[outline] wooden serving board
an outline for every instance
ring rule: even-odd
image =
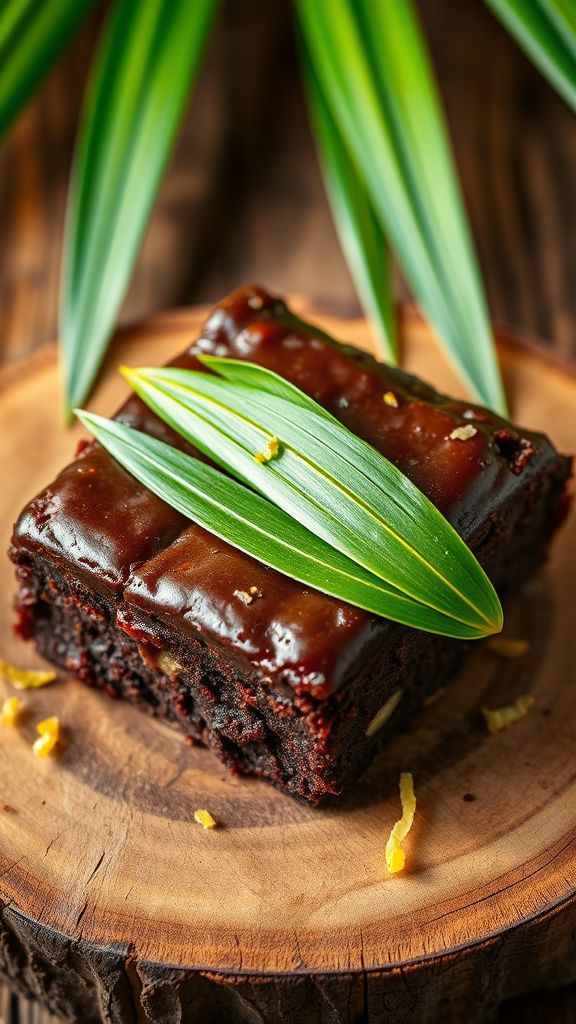
[[[479,642],[462,671],[404,734],[392,741],[348,798],[327,810],[313,810],[258,782],[229,777],[210,751],[189,749],[180,734],[69,679],[25,696],[28,711],[21,729],[0,736],[0,897],[2,901],[0,963],[3,975],[66,1020],[93,1022],[315,1022],[484,1020],[505,997],[576,978],[576,628],[574,604],[576,521],[573,515],[558,537],[548,567],[506,611],[506,636],[529,639],[529,655],[514,661],[499,660]],[[1,380],[2,550],[19,509],[70,458],[80,431],[62,432],[58,419],[58,379],[55,351],[48,350],[6,372]],[[562,450],[576,450],[576,380],[569,370],[504,337],[500,350],[515,419],[548,432]],[[187,310],[161,316],[119,335],[91,407],[110,414],[126,393],[116,363],[162,362],[189,342],[206,311]],[[412,311],[404,312],[404,365],[449,392],[462,391],[427,329]],[[413,771],[418,801],[417,820],[407,843],[408,871],[392,878],[386,875],[383,846],[399,810],[398,777],[401,770]],[[39,659],[11,634],[12,568],[1,558],[1,650],[5,658],[29,667]],[[498,736],[487,736],[480,714],[481,705],[500,706],[529,691],[538,704],[525,720]],[[66,743],[59,757],[40,762],[31,753],[36,721],[55,712],[65,725]],[[335,318],[298,299],[296,306],[335,335],[369,347],[368,330],[362,320]],[[209,833],[192,822],[192,811],[207,806],[221,826]]]

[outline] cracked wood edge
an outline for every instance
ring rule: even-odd
[[[292,972],[267,976],[184,970],[169,964],[152,964],[135,958],[130,944],[99,950],[83,939],[74,941],[25,919],[13,907],[1,910],[0,970],[13,989],[47,1007],[59,1020],[74,1024],[126,1024],[133,1021],[161,1024],[211,1024],[215,1021],[238,1024],[276,1024],[279,1020],[309,1024],[325,1021],[335,1024],[368,1021],[373,1024],[427,1020],[461,1020],[464,1011],[468,1022],[488,1020],[504,1000],[526,990],[520,979],[527,963],[532,961],[531,988],[558,986],[576,980],[576,906],[573,900],[525,926],[520,926],[479,945],[472,960],[456,954],[438,956],[409,968],[329,973]]]

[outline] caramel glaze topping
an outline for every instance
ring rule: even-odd
[[[337,689],[390,630],[386,622],[286,578],[193,525],[138,484],[97,445],[92,445],[25,509],[15,529],[14,546],[46,554],[97,589],[116,593],[119,626],[145,643],[160,644],[154,619],[193,636],[204,636],[250,660],[270,681],[323,697]],[[405,472],[443,512],[471,544],[489,514],[520,485],[519,473],[529,475],[553,449],[543,436],[513,431],[507,422],[481,408],[443,397],[417,379],[377,363],[356,349],[341,345],[292,315],[281,301],[255,286],[236,291],[217,306],[203,328],[202,337],[175,361],[176,365],[200,368],[195,355],[207,353],[251,360],[281,374],[319,402]],[[133,396],[118,414],[120,420],[189,451],[194,451]],[[464,441],[449,438],[455,427],[471,424],[477,431]],[[386,403],[383,395],[392,391],[398,405]],[[144,627],[142,612],[153,617]]]

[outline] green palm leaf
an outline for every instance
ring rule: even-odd
[[[572,0],[486,0],[489,6],[500,19],[516,40],[569,105],[576,111],[576,6]]]
[[[340,133],[326,103],[309,59],[304,54],[303,65],[309,109],[326,188],[339,238],[360,298],[367,315],[374,327],[380,354],[390,363],[397,365],[398,352],[390,277],[387,243],[363,183],[348,153]]]
[[[266,497],[338,551],[409,597],[473,628],[491,632],[501,627],[501,607],[495,592],[471,551],[430,501],[398,469],[303,394],[297,402],[281,392],[277,377],[260,367],[252,366],[253,384],[259,378],[271,384],[261,388],[192,371],[171,368],[128,370],[123,371],[136,392],[161,418],[223,468]],[[273,436],[280,441],[280,455],[261,464],[254,460]],[[204,359],[208,367],[226,372],[227,360]],[[232,376],[239,364],[232,363]]]
[[[94,3],[94,0],[4,0],[0,6],[0,134],[4,132],[70,39]]]
[[[425,52],[424,43],[409,0],[330,0],[296,0],[301,29],[326,101],[364,181],[373,204],[414,292],[439,332],[450,357],[481,401],[503,412],[505,401],[485,302],[432,75]]]
[[[160,441],[118,422],[77,410],[78,417],[110,454],[145,486],[200,526],[267,565],[300,582],[378,615],[421,629],[447,636],[470,639],[484,635],[484,631],[452,620],[396,591],[327,544],[270,502],[213,468]]]
[[[198,66],[217,0],[148,0],[136,4],[131,0],[120,0],[112,12],[92,74],[74,165],[69,201],[61,300],[62,357],[67,408],[86,399],[99,367],[134,264],[150,210],[192,80]]]

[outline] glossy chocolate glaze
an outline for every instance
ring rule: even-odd
[[[208,634],[224,646],[232,648],[258,666],[271,681],[275,679],[294,687],[313,690],[317,695],[327,693],[326,682],[330,680],[329,689],[336,688],[344,676],[344,666],[350,666],[352,652],[360,653],[377,629],[377,618],[285,577],[193,525],[165,550],[134,571],[125,591],[125,605],[118,616],[123,629],[139,640],[155,643],[157,634],[152,624],[149,634],[143,633],[141,620],[133,628],[130,610],[136,607],[193,636]]]
[[[118,595],[129,576],[131,566],[142,561],[171,542],[188,521],[167,510],[166,505],[142,487],[99,447],[93,447],[61,473],[57,480],[28,505],[17,522],[14,533],[14,545],[53,560],[105,596],[111,590]]]
[[[170,543],[186,527],[188,520],[143,487],[98,445],[81,443],[79,458],[60,473],[57,479],[27,505],[16,523],[13,540],[15,547],[24,547],[35,553],[44,554],[106,596],[111,591],[119,597],[133,566],[144,561]],[[162,440],[202,458],[192,447],[153,414],[136,396],[131,396],[115,418]],[[186,353],[174,361],[174,365],[200,364]]]
[[[184,530],[187,521],[135,482],[97,446],[93,446],[24,510],[15,530],[15,546],[46,553],[96,587],[108,586],[124,598],[119,613],[119,626],[131,633],[131,608],[141,610],[176,629],[202,635],[238,652],[274,680],[324,696],[339,686],[376,643],[386,642],[389,623],[291,581],[193,525]],[[395,463],[431,498],[474,548],[475,535],[484,522],[556,454],[546,438],[524,432],[522,437],[501,419],[484,410],[443,397],[413,377],[384,366],[355,349],[338,344],[312,326],[295,318],[280,300],[253,286],[238,291],[217,305],[198,340],[175,363],[199,368],[195,355],[202,353],[234,356],[264,365],[292,381]],[[134,397],[119,412],[120,420],[192,451]],[[449,438],[454,427],[470,424],[478,430],[466,441]],[[149,635],[143,636],[140,623],[137,638],[158,644],[152,618]],[[257,595],[246,604],[234,591],[249,594],[253,586]],[[383,402],[386,391],[394,392],[397,408]]]

